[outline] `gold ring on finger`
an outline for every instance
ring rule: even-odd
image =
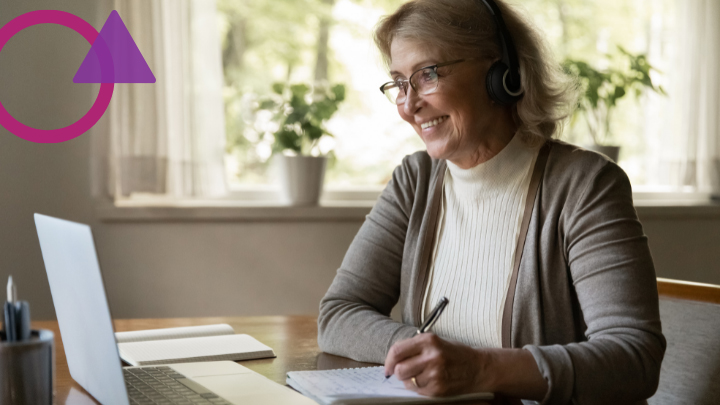
[[[415,377],[412,377],[411,380],[413,384],[414,384],[416,388],[419,388],[419,386]]]

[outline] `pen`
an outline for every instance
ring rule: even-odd
[[[443,312],[449,301],[446,297],[442,297],[438,302],[433,310],[421,327],[417,330],[416,335],[428,332],[433,326],[439,318]],[[390,375],[386,375],[386,380],[389,379]]]
[[[30,339],[31,333],[31,326],[29,305],[27,301],[16,301],[15,306],[16,337],[17,341],[26,341]]]
[[[16,313],[15,308],[16,294],[16,290],[12,280],[12,276],[10,276],[8,280],[7,289],[7,300],[4,306],[4,324],[7,343],[16,341],[16,321],[15,317]]]
[[[446,297],[442,297],[438,302],[428,318],[416,333],[415,335],[428,332],[436,322],[439,317],[442,313],[449,302],[449,301]]]

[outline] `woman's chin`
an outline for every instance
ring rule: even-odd
[[[435,159],[444,159],[449,151],[448,139],[449,137],[447,132],[438,130],[437,125],[429,130],[425,130],[420,134],[421,140],[425,143],[428,154]]]
[[[433,142],[429,142],[431,143],[426,143],[426,149],[429,156],[434,159],[445,159],[447,154],[447,149],[446,151],[445,145],[437,145]]]

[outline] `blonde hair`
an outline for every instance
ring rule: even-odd
[[[439,50],[444,58],[481,58],[500,59],[502,55],[499,42],[497,25],[486,6],[479,0],[412,0],[402,5],[393,14],[382,17],[375,29],[374,39],[388,68],[391,62],[391,45],[394,38],[414,40]],[[578,94],[576,80],[565,74],[559,64],[555,61],[551,51],[542,36],[530,21],[502,0],[495,0],[514,43],[518,55],[523,95],[512,107],[514,118],[521,134],[529,142],[536,137],[549,138],[561,132],[563,123],[575,107]]]

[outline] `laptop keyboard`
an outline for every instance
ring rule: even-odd
[[[145,405],[156,404],[183,404],[187,405],[194,404],[230,404],[230,403],[169,367],[168,366],[156,367],[128,368],[123,370],[127,390],[131,404]]]

